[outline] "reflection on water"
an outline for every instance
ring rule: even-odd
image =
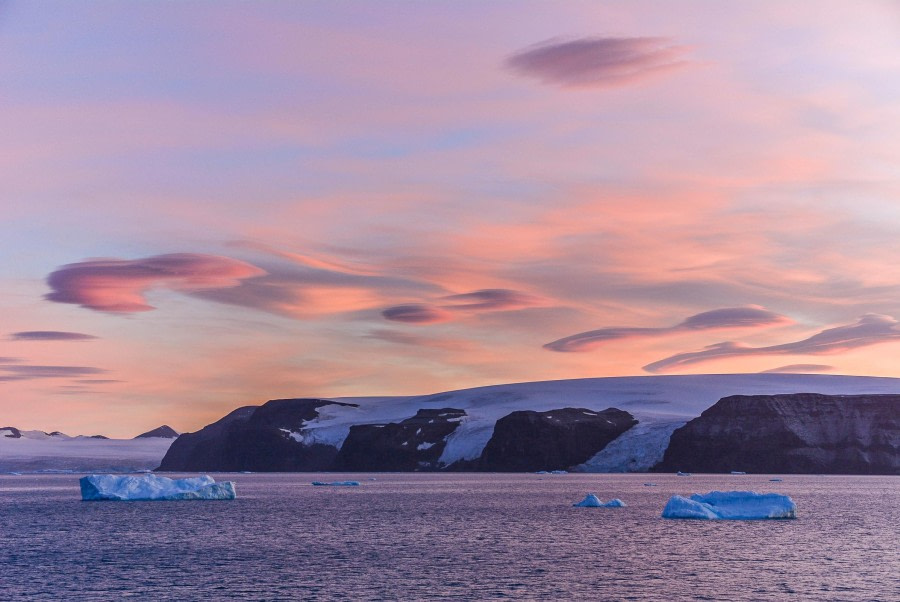
[[[0,599],[117,599],[127,595],[158,599],[480,599],[484,598],[630,600],[900,600],[900,552],[898,548],[900,485],[899,477],[783,476],[783,482],[770,482],[771,475],[651,476],[657,487],[644,487],[649,475],[557,475],[421,474],[337,475],[215,475],[236,482],[239,499],[231,502],[80,502],[76,476],[0,476]],[[798,503],[798,521],[715,522],[663,520],[659,516],[668,496],[716,489],[749,489],[787,493]],[[571,505],[593,491],[602,499],[622,498],[628,508],[575,508]],[[311,480],[361,480],[360,488],[312,488]]]

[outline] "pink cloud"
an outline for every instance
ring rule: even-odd
[[[582,352],[589,351],[608,341],[630,338],[663,336],[688,331],[771,326],[791,323],[791,319],[757,306],[747,306],[745,307],[723,308],[700,313],[689,317],[680,323],[671,327],[654,328],[624,327],[603,328],[573,335],[545,344],[544,348],[552,351],[565,352]]]
[[[537,45],[517,53],[507,59],[506,66],[519,74],[537,79],[543,83],[569,87],[609,87],[623,85],[650,78],[685,65],[686,61],[682,58],[688,48],[683,46],[673,45],[669,39],[660,37],[607,38],[584,38],[561,42],[552,40]]]
[[[177,253],[149,257],[133,260],[111,259],[96,259],[65,265],[49,275],[46,280],[53,292],[44,295],[46,299],[55,302],[76,304],[89,309],[114,313],[129,313],[147,311],[155,309],[146,302],[145,295],[148,290],[158,288],[187,292],[235,287],[244,279],[260,276],[267,272],[250,264],[226,257],[191,253]]]
[[[720,359],[765,355],[822,355],[842,352],[881,343],[900,340],[900,322],[889,316],[874,314],[867,314],[859,319],[856,323],[824,330],[806,339],[785,344],[762,347],[753,347],[733,341],[719,343],[707,347],[701,351],[680,353],[644,366],[645,371],[653,373],[665,372],[683,367]]]

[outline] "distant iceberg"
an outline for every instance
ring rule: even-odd
[[[691,476],[693,475],[691,474],[693,473],[677,471],[676,476],[684,477]]]
[[[590,493],[580,502],[573,504],[574,507],[624,507],[626,506],[624,502],[617,498],[605,503],[600,500],[595,494]]]
[[[693,519],[717,519],[740,520],[769,519],[789,519],[796,518],[796,505],[789,496],[771,493],[762,494],[750,491],[734,491],[724,492],[714,491],[704,495],[694,494],[687,498],[677,495],[671,497],[662,512],[662,518]]]
[[[341,481],[327,482],[313,481],[312,484],[314,486],[358,486],[361,484],[357,481]]]
[[[170,500],[233,500],[236,496],[234,482],[224,482],[216,483],[214,479],[208,475],[182,479],[172,479],[151,474],[144,476],[103,475],[93,475],[82,477],[80,481],[81,492],[83,501],[147,501]]]

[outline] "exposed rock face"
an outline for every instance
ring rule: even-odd
[[[19,429],[12,427],[7,426],[5,427],[0,427],[0,436],[3,436],[7,438],[19,438],[23,437]]]
[[[349,434],[341,448],[334,465],[336,470],[353,471],[401,471],[434,470],[444,467],[438,462],[446,444],[446,438],[455,431],[466,414],[463,410],[451,408],[438,409],[419,409],[415,416],[396,423],[359,425],[350,426]]]
[[[497,421],[491,438],[487,444],[478,463],[478,470],[513,472],[566,469],[585,462],[604,448],[608,444],[637,423],[633,416],[627,412],[614,408],[598,411],[581,408],[563,408],[544,412],[530,411],[515,411]]]
[[[306,423],[318,417],[318,408],[329,405],[353,406],[354,405],[319,399],[282,399],[270,401],[259,407],[250,406],[236,410],[221,420],[197,432],[182,435],[174,442],[160,465],[159,470],[178,471],[316,471],[330,469],[339,450],[333,446],[316,443],[304,443],[302,430]]]
[[[231,467],[234,462],[229,444],[229,435],[232,430],[246,422],[259,406],[244,406],[233,411],[217,421],[196,432],[182,434],[170,446],[158,469],[165,471],[218,471],[233,470]]]
[[[167,425],[162,425],[162,426],[134,437],[135,439],[156,437],[165,438],[176,438],[179,434],[173,429]]]
[[[744,396],[726,397],[674,432],[663,460],[653,469],[657,471],[727,472],[738,471],[765,473],[900,474],[900,395],[827,395],[802,393],[798,394]]]

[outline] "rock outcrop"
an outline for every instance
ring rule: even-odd
[[[334,469],[344,471],[403,471],[436,470],[444,467],[439,461],[446,444],[446,440],[458,427],[461,421],[466,415],[465,411],[452,408],[437,409],[419,409],[415,416],[397,423],[353,425],[337,456]]]
[[[134,437],[135,439],[144,438],[151,438],[155,437],[162,438],[178,438],[179,433],[167,425],[162,425],[162,426]]]
[[[497,421],[492,434],[476,466],[480,471],[517,472],[545,470],[562,470],[584,463],[620,435],[637,424],[637,420],[627,412],[614,408],[597,411],[581,408],[563,408],[544,412],[532,411],[518,411],[510,413]]]
[[[674,431],[662,462],[653,467],[657,471],[727,472],[734,471],[770,473],[900,474],[900,395],[828,395],[801,393],[798,394],[737,396],[725,397],[684,426]]]
[[[21,431],[14,427],[7,426],[5,427],[0,427],[0,436],[8,438],[21,438],[22,436]]]
[[[336,447],[319,443],[305,443],[302,431],[306,423],[317,418],[319,408],[329,405],[350,406],[354,405],[321,399],[281,399],[270,401],[259,407],[248,406],[235,411],[219,421],[197,432],[178,436],[161,463],[159,470],[170,471],[251,471],[270,472],[293,471],[317,471],[330,469],[338,452]]]

